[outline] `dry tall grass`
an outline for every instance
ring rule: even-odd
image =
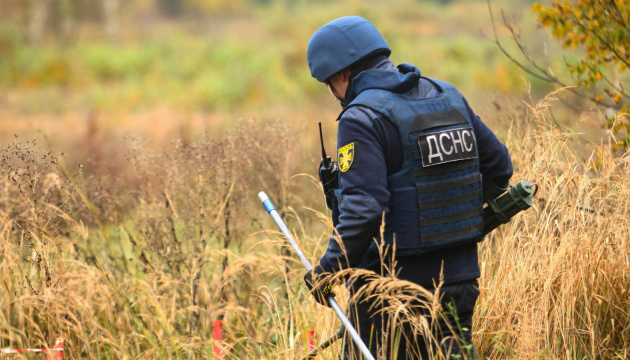
[[[551,105],[554,96],[550,96],[530,108],[528,122],[514,125],[508,142],[517,170],[515,177],[536,181],[541,189],[535,202],[535,208],[490,236],[481,247],[482,288],[477,317],[477,343],[482,353],[491,358],[514,357],[563,358],[571,359],[628,358],[630,354],[630,198],[630,156],[613,156],[610,144],[601,144],[586,151],[573,134],[563,133],[547,118],[545,110]]]
[[[166,152],[152,152],[141,142],[129,143],[125,172],[94,177],[63,165],[63,156],[38,150],[37,145],[17,140],[2,153],[0,188],[0,347],[47,346],[60,336],[66,339],[67,359],[149,359],[212,358],[212,322],[221,318],[225,324],[224,354],[229,359],[293,359],[306,353],[306,329],[316,329],[316,342],[332,335],[338,324],[332,313],[316,305],[307,295],[301,282],[302,269],[256,199],[256,192],[266,190],[306,251],[316,261],[328,239],[329,225],[315,209],[321,209],[319,189],[311,176],[296,176],[307,162],[303,154],[317,153],[313,142],[299,143],[300,131],[281,122],[250,121],[243,123],[228,136],[217,140],[210,135],[191,143],[175,143]],[[534,207],[488,237],[480,247],[481,293],[475,320],[475,343],[482,358],[628,358],[630,354],[630,209],[629,156],[615,156],[606,143],[596,147],[586,160],[574,150],[574,139],[548,123],[544,111],[549,102],[544,101],[526,111],[498,114],[505,119],[514,117],[507,141],[517,170],[515,179],[525,178],[541,185]],[[390,294],[409,285],[385,280]],[[337,358],[330,349],[321,358]],[[342,304],[347,294],[339,295]]]

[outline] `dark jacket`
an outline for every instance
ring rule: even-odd
[[[331,237],[327,250],[319,262],[323,269],[332,272],[348,267],[368,269],[381,273],[381,260],[376,252],[368,249],[379,234],[383,213],[388,211],[390,196],[386,177],[400,170],[402,163],[402,144],[398,130],[391,120],[366,107],[355,106],[342,113],[338,128],[338,148],[354,142],[352,165],[344,172],[340,173],[341,197],[341,213],[333,210],[333,223],[343,242],[344,253],[335,238]],[[429,288],[440,280],[440,273],[443,268],[443,278],[446,284],[471,280],[480,277],[476,243],[436,251],[422,255],[397,257],[398,278],[408,280]],[[491,179],[498,183],[503,183],[511,177],[513,170],[509,154],[506,148],[493,133],[466,104],[470,115],[478,146],[480,171],[485,179]],[[404,96],[409,99],[421,99],[437,96],[437,91],[431,82],[415,76],[416,86]],[[389,76],[378,87],[398,93],[401,88],[409,88],[410,76]],[[387,57],[380,57],[368,63],[365,69],[376,69],[394,72],[400,72]],[[346,95],[348,104],[364,87],[364,79],[353,83]]]

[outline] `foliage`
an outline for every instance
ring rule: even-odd
[[[551,29],[551,36],[560,41],[564,49],[571,49],[575,52],[576,60],[570,60],[565,57],[565,66],[572,80],[566,81],[554,73],[549,66],[539,64],[525,44],[514,24],[503,17],[503,21],[509,30],[524,60],[518,60],[495,39],[502,51],[525,71],[536,78],[544,80],[565,88],[572,86],[569,91],[598,105],[605,109],[603,116],[607,125],[618,135],[614,148],[630,149],[630,118],[628,114],[630,102],[630,46],[630,5],[627,1],[619,0],[602,1],[596,0],[554,0],[550,7],[535,2],[531,9],[542,27]]]
[[[433,3],[421,4],[413,0],[396,0],[396,6],[383,6],[384,2],[336,1],[333,8],[328,1],[249,3],[240,10],[233,9],[226,15],[214,10],[202,10],[203,6],[213,7],[214,1],[191,1],[187,4],[199,8],[195,15],[172,23],[144,14],[149,10],[142,7],[153,8],[155,1],[121,3],[120,35],[117,41],[111,41],[104,34],[105,27],[97,18],[79,27],[86,19],[78,19],[71,40],[64,42],[57,39],[52,32],[39,46],[32,46],[25,41],[29,30],[16,17],[0,25],[0,89],[12,93],[19,108],[26,108],[22,112],[73,111],[76,104],[101,111],[142,110],[159,106],[185,111],[236,112],[240,115],[259,114],[267,107],[290,104],[300,107],[313,99],[328,95],[327,91],[310,77],[305,57],[309,37],[317,27],[335,17],[355,13],[368,17],[380,28],[394,50],[392,58],[396,63],[409,62],[418,66],[424,75],[456,83],[466,96],[482,98],[495,90],[513,94],[520,86],[518,75],[505,69],[510,67],[509,61],[495,55],[495,49],[477,33],[478,28],[487,26],[480,15],[471,22],[469,12],[483,13],[483,2],[474,2],[449,8]],[[67,101],[48,101],[51,93]],[[77,17],[83,10],[73,8]]]
[[[575,50],[579,46],[585,50],[582,59],[575,64],[568,64],[568,70],[575,80],[577,85],[583,85],[587,88],[598,87],[595,97],[591,98],[595,103],[618,110],[619,116],[607,119],[607,124],[612,127],[614,132],[621,132],[624,136],[616,142],[615,147],[630,148],[630,120],[629,116],[630,92],[628,88],[630,72],[630,16],[630,2],[619,0],[602,1],[596,0],[555,0],[552,6],[548,7],[535,3],[532,8],[544,28],[551,28],[553,37],[562,41],[565,48],[571,47]]]
[[[550,8],[537,3],[532,6],[533,11],[538,17],[539,21],[543,27],[552,29],[552,35],[563,42],[565,48],[571,47],[576,50],[580,46],[584,48],[585,52],[582,59],[576,64],[568,65],[569,72],[575,76],[578,85],[590,86],[606,80],[611,88],[608,93],[614,103],[604,101],[601,97],[596,99],[609,107],[621,103],[622,94],[627,98],[629,94],[622,84],[615,84],[604,78],[603,70],[612,69],[616,73],[613,81],[620,77],[622,73],[630,67],[630,4],[626,1],[618,1],[579,0],[575,1],[563,0],[556,0]]]

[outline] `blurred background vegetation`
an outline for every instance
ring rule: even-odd
[[[63,129],[69,125],[73,128],[137,133],[157,139],[173,138],[173,134],[192,138],[199,129],[221,131],[225,129],[223,118],[292,116],[313,130],[311,118],[330,118],[337,109],[326,97],[325,89],[310,77],[305,59],[306,44],[313,31],[331,19],[348,14],[357,14],[372,19],[394,50],[392,59],[395,63],[408,62],[417,65],[425,76],[439,78],[457,85],[481,115],[492,112],[492,108],[483,108],[499,97],[519,98],[528,92],[539,99],[555,85],[527,73],[520,74],[512,60],[502,54],[494,41],[500,40],[507,50],[519,49],[512,39],[515,26],[530,56],[564,74],[563,61],[577,61],[582,54],[566,52],[539,29],[529,0],[504,0],[489,2],[478,0],[454,1],[383,0],[365,1],[300,0],[236,0],[87,0],[0,0],[0,107],[2,115],[11,125],[0,129],[0,140],[17,132],[31,136],[39,129],[55,140],[65,136]],[[565,114],[558,121],[577,131],[575,118],[583,111]],[[492,15],[507,18],[507,27],[498,20],[492,23]],[[591,103],[581,108],[596,109]],[[598,139],[599,131],[589,139]],[[155,124],[149,132],[147,123]]]
[[[305,60],[306,45],[312,32],[330,19],[347,14],[358,14],[369,18],[377,24],[394,50],[393,61],[415,63],[426,76],[438,77],[457,84],[467,96],[476,99],[490,98],[496,93],[519,94],[524,84],[514,67],[483,34],[493,35],[487,5],[484,1],[459,1],[455,2],[402,0],[392,1],[299,1],[143,0],[131,1],[109,0],[40,0],[22,1],[2,0],[0,36],[0,105],[14,116],[60,115],[75,112],[113,114],[106,122],[119,123],[131,114],[160,108],[171,116],[167,109],[188,118],[201,114],[209,124],[211,115],[226,114],[241,116],[279,116],[279,107],[299,118],[311,112],[309,106],[319,107],[325,89],[310,77]],[[518,15],[524,12],[532,23],[528,8],[529,1],[512,1],[496,4]],[[549,89],[536,82],[537,93]],[[334,111],[334,104],[324,109]]]
[[[512,152],[517,180],[524,178],[543,184],[535,208],[489,238],[480,249],[482,294],[477,311],[475,340],[484,358],[600,358],[628,358],[630,333],[628,193],[628,157],[623,146],[616,146],[629,119],[620,116],[628,99],[612,92],[605,108],[584,97],[569,97],[570,90],[552,93],[559,84],[518,68],[514,62],[535,58],[543,68],[572,86],[565,62],[576,64],[588,50],[555,42],[537,23],[554,9],[550,3],[533,8],[529,0],[434,0],[0,0],[0,266],[0,347],[25,347],[52,342],[58,335],[67,338],[68,358],[211,358],[212,320],[226,320],[225,351],[229,358],[294,358],[304,352],[305,329],[316,328],[319,341],[335,331],[336,321],[310,301],[301,283],[302,268],[277,234],[264,231],[275,228],[256,199],[256,192],[266,190],[313,261],[320,256],[332,229],[315,176],[320,154],[317,123],[322,120],[327,151],[333,154],[339,105],[309,73],[305,57],[308,39],[317,28],[340,15],[361,15],[373,21],[393,49],[392,61],[417,64],[424,75],[454,83]],[[597,80],[600,67],[585,72]],[[323,358],[336,358],[330,350]]]

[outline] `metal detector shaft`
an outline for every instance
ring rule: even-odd
[[[258,196],[265,208],[274,220],[280,230],[287,239],[308,271],[312,270],[312,265],[305,256],[278,213],[266,194],[261,191]],[[327,299],[331,307],[351,336],[354,341],[358,346],[367,360],[375,360],[368,349],[354,328],[337,303],[332,295],[328,295]]]
[[[331,345],[338,339],[342,337],[345,329],[343,325],[341,325],[339,329],[330,337],[321,343],[314,349],[307,354],[306,357],[305,357],[300,360],[310,360],[317,356],[318,352],[327,348]]]

